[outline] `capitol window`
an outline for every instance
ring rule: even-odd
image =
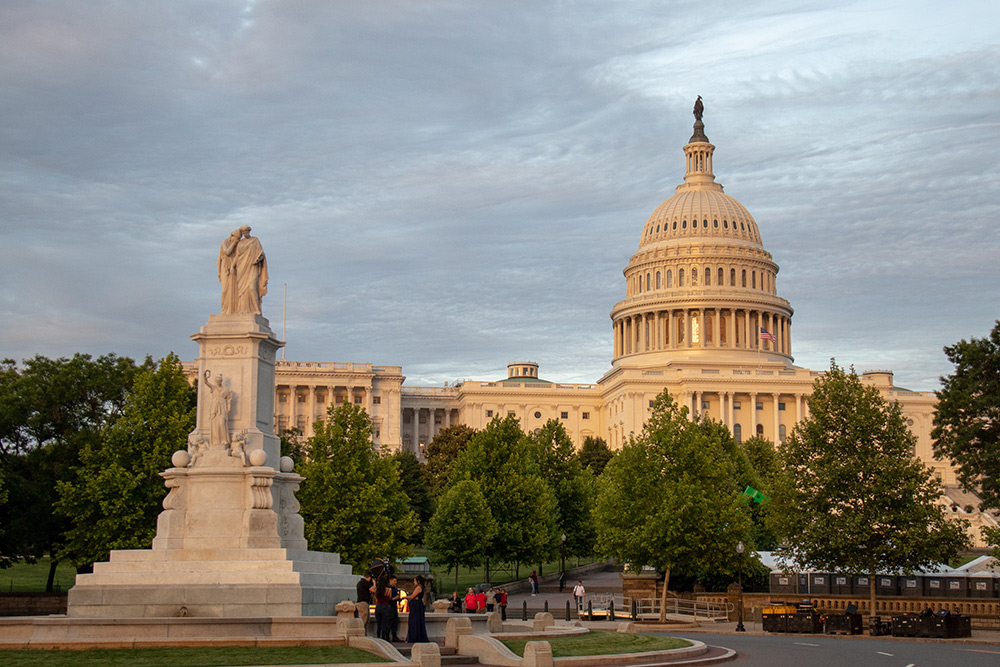
[[[568,412],[564,411],[563,410],[560,414],[560,418],[563,419],[568,419]]]
[[[668,270],[666,274],[666,285],[669,289],[673,286],[672,281],[672,270]]]
[[[380,404],[381,400],[380,401],[381,397],[379,396],[374,396],[372,399],[373,404],[377,405]]]
[[[488,418],[492,418],[494,413],[493,410],[486,410],[486,417]]]
[[[719,226],[719,224],[717,219],[715,219],[714,218],[713,223],[714,228],[718,228]]]
[[[709,220],[705,219],[703,221],[703,228],[708,228],[708,221]]]
[[[711,269],[707,267],[705,269],[705,275],[704,284],[708,287],[711,283]]]
[[[661,272],[657,270],[656,275],[656,289],[660,289],[661,287]]]
[[[590,416],[590,413],[588,412],[583,412],[581,416],[583,420],[589,420]]]
[[[685,219],[683,222],[682,220],[682,229],[686,229],[687,227],[687,223]]]
[[[730,282],[731,286],[735,286],[736,282],[736,270],[731,268],[730,273]]]
[[[724,269],[720,267],[718,270],[718,274],[717,283],[720,287],[724,285]]]
[[[741,279],[742,283],[742,287],[747,287],[746,274],[746,272],[745,268],[742,272]]]
[[[684,284],[684,269],[680,269],[678,273],[678,286],[683,288]]]
[[[728,221],[724,219],[723,223],[723,227],[726,229],[728,229]]]

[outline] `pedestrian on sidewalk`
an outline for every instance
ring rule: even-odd
[[[465,606],[465,612],[468,614],[476,613],[477,605],[476,595],[473,588],[469,587],[464,600]]]
[[[506,622],[507,618],[508,595],[505,588],[500,588],[500,602],[501,620]]]
[[[487,598],[486,593],[481,590],[476,594],[476,601],[477,613],[486,613],[487,603]]]
[[[575,603],[576,608],[578,612],[582,609],[583,599],[586,593],[585,589],[582,583],[582,580],[580,580],[573,589],[573,595]]]
[[[537,572],[533,569],[529,578],[531,586],[531,595],[535,596],[539,593],[539,588]]]
[[[491,586],[486,594],[486,609],[487,613],[493,612],[495,608],[495,599],[496,593],[492,586]]]

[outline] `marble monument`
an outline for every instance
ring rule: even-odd
[[[218,262],[222,313],[212,316],[191,339],[199,344],[197,422],[185,449],[174,453],[171,467],[161,473],[169,490],[158,518],[157,533],[150,550],[112,550],[109,561],[95,564],[93,574],[78,575],[68,599],[69,617],[127,618],[177,616],[240,617],[332,616],[335,604],[354,596],[355,577],[337,554],[308,551],[295,494],[303,478],[294,473],[292,459],[280,456],[280,442],[273,429],[276,351],[283,346],[261,314],[261,301],[267,290],[267,262],[260,242],[245,226],[232,232],[221,245]]]

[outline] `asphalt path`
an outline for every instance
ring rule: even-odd
[[[699,632],[686,635],[683,631],[656,634],[667,636],[682,637],[732,649],[739,653],[739,657],[733,664],[742,667],[936,667],[1000,667],[1000,646],[968,644],[950,644],[937,642],[854,638],[846,636],[804,636],[711,634]]]

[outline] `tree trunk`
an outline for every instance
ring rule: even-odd
[[[667,592],[670,576],[670,567],[665,570],[663,586],[660,599],[660,615],[659,620],[662,624],[666,622],[666,606]]]
[[[871,626],[871,621],[876,614],[876,577],[875,573],[872,573],[869,578],[869,614],[870,628]]]
[[[46,593],[52,593],[54,586],[54,580],[57,568],[59,561],[55,559],[50,558],[50,566],[46,584]]]

